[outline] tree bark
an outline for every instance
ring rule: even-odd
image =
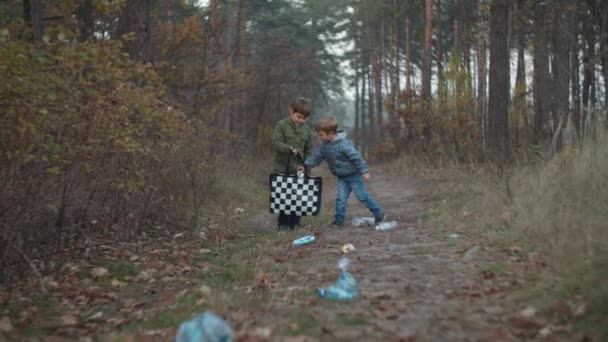
[[[540,2],[535,5],[534,34],[534,56],[533,60],[534,74],[533,82],[534,96],[534,113],[533,144],[538,145],[547,140],[549,132],[547,125],[549,111],[550,107],[549,85],[549,62],[547,42],[547,33],[548,17],[546,5]]]
[[[126,6],[123,11],[119,21],[118,34],[120,36],[133,32],[133,39],[126,42],[126,49],[133,60],[143,62],[147,62],[149,57],[151,27],[150,26],[150,0],[131,0],[126,2]]]
[[[432,27],[432,19],[433,15],[432,6],[433,0],[425,0],[424,33],[424,37],[422,61],[422,87],[421,92],[422,100],[426,102],[430,102],[431,84],[431,49]]]
[[[405,62],[406,72],[406,90],[409,91],[411,90],[411,31],[411,26],[410,17],[406,18],[406,26],[405,30],[406,34],[406,58]]]
[[[520,134],[522,119],[524,124],[524,132],[527,131],[526,95],[527,91],[526,81],[525,50],[526,43],[524,29],[521,20],[517,11],[518,7],[518,3],[517,1],[513,3],[513,8],[516,13],[513,14],[513,31],[517,38],[517,67],[514,94],[513,98],[514,104],[514,122],[512,125],[514,135],[513,148],[515,150],[519,149],[521,142]]]
[[[439,100],[444,102],[445,98],[445,88],[443,70],[443,44],[441,21],[441,0],[436,0],[436,26],[435,24],[437,38],[436,39],[436,56],[437,70],[438,90]]]
[[[572,36],[572,48],[570,65],[571,65],[570,79],[572,99],[572,106],[571,110],[572,114],[572,120],[575,126],[575,131],[579,142],[582,137],[581,125],[582,111],[581,105],[580,82],[579,51],[581,47],[579,39],[579,35],[581,18],[579,10],[570,12],[570,24]]]
[[[508,128],[509,71],[509,60],[507,34],[509,9],[508,0],[492,0],[490,11],[490,58],[489,91],[489,116],[491,131],[490,139],[492,150],[495,154],[493,159],[500,161],[507,161],[510,157],[510,150]]]
[[[561,151],[563,147],[563,130],[567,124],[569,109],[569,90],[570,68],[570,50],[572,42],[569,15],[571,5],[569,0],[559,0],[559,6],[556,10],[555,17],[556,21],[553,28],[553,61],[552,65],[553,79],[553,103],[552,108],[554,147],[557,152]]]
[[[29,19],[31,20],[33,39],[35,41],[43,42],[44,34],[44,25],[43,21],[44,11],[43,0],[29,0],[29,4],[24,4],[24,10],[29,6]]]
[[[79,6],[76,12],[76,16],[78,20],[78,32],[79,30],[78,39],[81,43],[92,37],[94,26],[94,10],[92,0],[80,0]]]
[[[595,69],[596,65],[595,61],[596,35],[594,29],[594,25],[587,20],[583,20],[583,24],[584,46],[585,46],[583,56],[583,72],[582,95],[582,116],[580,125],[584,127],[587,120],[595,104],[592,96],[595,83]]]

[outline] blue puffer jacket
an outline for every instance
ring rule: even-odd
[[[316,166],[324,160],[326,161],[331,172],[335,175],[339,177],[349,176],[356,173],[363,174],[368,173],[368,167],[365,161],[359,152],[355,149],[350,140],[346,138],[346,130],[339,129],[336,137],[333,141],[325,143],[315,149],[309,157],[305,161],[305,167],[309,169]]]

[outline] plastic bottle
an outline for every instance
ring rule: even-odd
[[[179,328],[175,342],[232,342],[234,333],[232,329],[228,323],[210,311],[207,311],[194,317],[190,320],[182,323]]]
[[[398,225],[396,221],[390,221],[386,222],[382,222],[377,225],[376,224],[375,230],[380,231],[389,230],[394,228]]]
[[[301,246],[309,244],[316,242],[316,240],[314,235],[307,235],[297,239],[292,242],[293,246]]]
[[[356,227],[363,226],[369,226],[373,225],[375,220],[374,219],[373,217],[356,217],[352,219],[351,224]]]
[[[341,274],[336,283],[326,288],[321,288],[316,291],[318,296],[324,298],[332,300],[341,301],[350,301],[358,295],[357,284],[355,279],[350,273],[345,271]]]
[[[348,258],[344,257],[339,260],[338,265],[342,272],[336,283],[324,288],[320,288],[316,290],[317,295],[320,297],[332,300],[341,301],[350,301],[358,295],[357,283],[354,277],[350,273],[346,271],[350,262]]]

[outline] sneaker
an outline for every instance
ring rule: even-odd
[[[287,225],[279,225],[277,230],[280,231],[285,231],[289,230],[289,226]]]
[[[331,224],[331,226],[336,227],[343,227],[344,225],[344,223],[343,222],[339,222],[334,220]]]
[[[374,215],[375,223],[376,225],[385,221],[386,219],[386,214],[383,212],[381,212],[381,213],[375,216]]]

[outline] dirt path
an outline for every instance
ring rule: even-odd
[[[481,245],[472,238],[459,235],[456,227],[436,227],[427,208],[429,197],[435,184],[427,180],[377,175],[367,184],[370,192],[386,210],[389,220],[398,221],[398,227],[387,231],[375,231],[373,226],[332,228],[327,225],[333,216],[336,184],[333,177],[325,173],[322,216],[304,219],[310,226],[291,232],[275,232],[275,217],[267,212],[266,203],[249,204],[246,208],[224,208],[216,220],[208,219],[201,231],[184,231],[169,238],[108,246],[102,245],[87,256],[75,256],[70,263],[63,262],[62,271],[48,280],[50,295],[41,297],[36,282],[25,283],[9,292],[0,290],[0,339],[19,340],[24,335],[40,336],[46,341],[174,341],[178,325],[200,311],[211,310],[228,320],[237,333],[236,341],[512,341],[536,339],[543,329],[554,340],[568,340],[551,332],[558,329],[536,313],[512,302],[515,291],[526,283],[514,270],[524,265],[500,252]],[[356,251],[347,255],[351,262],[350,271],[358,281],[360,294],[353,302],[338,303],[318,298],[314,290],[332,284],[340,274],[336,263],[343,257],[339,248],[346,243],[354,244]],[[370,216],[369,212],[351,195],[347,215],[347,223],[354,217]],[[317,243],[297,248],[291,247],[291,240],[312,231],[319,234]],[[225,219],[237,217],[247,210],[258,215],[239,224]],[[237,229],[231,238],[225,236],[228,225]]]
[[[424,200],[432,184],[422,180],[379,176],[371,181],[368,188],[387,212],[390,220],[396,220],[399,224],[397,228],[387,231],[375,231],[373,226],[365,227],[323,228],[318,243],[296,249],[278,248],[273,256],[277,265],[282,265],[279,286],[273,290],[276,295],[266,312],[258,315],[258,322],[261,326],[282,327],[272,335],[311,335],[321,340],[359,340],[474,341],[520,340],[534,337],[543,323],[532,320],[513,321],[513,315],[517,316],[517,309],[509,307],[507,292],[516,282],[504,279],[485,267],[493,263],[493,257],[460,236],[451,236],[450,231],[431,227],[427,223]],[[357,252],[348,255],[352,262],[351,270],[360,285],[360,297],[350,303],[335,303],[315,297],[313,289],[331,284],[339,274],[336,264],[341,257],[339,250],[344,243],[353,243]],[[324,184],[324,212],[333,212],[335,193],[335,183],[331,181]],[[351,195],[346,220],[356,216],[370,216],[369,212]],[[273,217],[267,215],[266,227],[272,226]]]

